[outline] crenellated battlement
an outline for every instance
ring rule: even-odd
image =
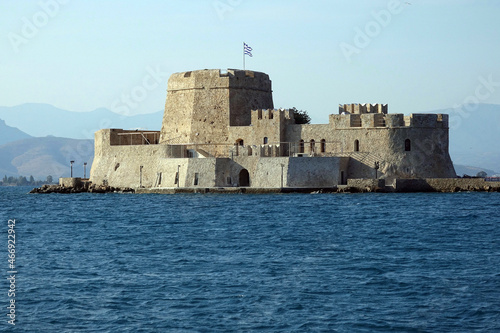
[[[329,117],[329,125],[336,129],[349,128],[379,128],[383,127],[390,128],[408,127],[417,128],[448,128],[449,124],[449,119],[447,114],[411,114],[408,116],[404,116],[404,114],[391,114],[385,113],[387,110],[387,104],[384,108],[376,107],[383,105],[379,104],[374,104],[371,109],[366,109],[367,110],[378,110],[383,112],[365,112],[364,108],[357,108],[353,109],[352,106],[360,106],[360,104],[351,104],[350,110],[356,113],[344,112],[340,114],[331,114]]]
[[[228,69],[227,71],[215,70],[200,70],[176,73],[172,74],[168,82],[168,92],[174,92],[186,90],[201,89],[212,89],[235,88],[255,90],[267,92],[271,92],[271,82],[268,75],[264,73],[245,70]]]
[[[412,114],[404,117],[405,127],[425,128],[449,128],[449,115],[445,114]]]
[[[363,104],[357,103],[353,103],[351,104],[339,104],[339,114],[360,114],[373,113],[377,113],[388,114],[388,104],[373,104],[367,103]]]
[[[266,121],[281,122],[283,121],[291,123],[292,121],[294,124],[294,111],[287,109],[259,109],[251,111],[251,122],[253,126],[259,122]]]

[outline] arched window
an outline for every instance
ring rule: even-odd
[[[299,143],[299,153],[304,153],[304,140],[300,140]]]
[[[326,140],[324,139],[323,138],[320,142],[320,152],[323,153],[326,151]]]
[[[312,139],[310,141],[310,152],[313,153],[315,152],[315,141],[316,140]]]
[[[410,139],[406,139],[405,142],[405,151],[411,151],[411,141]]]
[[[263,142],[263,144],[267,144],[268,142],[268,137],[264,137]]]
[[[354,143],[354,150],[355,152],[359,152],[359,140],[355,140]]]
[[[244,140],[242,139],[238,139],[237,141],[236,139],[236,144],[240,146],[243,146],[244,144]]]

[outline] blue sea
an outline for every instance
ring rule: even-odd
[[[24,332],[500,332],[500,193],[400,194],[283,194],[261,195],[233,194],[140,195],[134,194],[27,194],[30,188],[22,187],[0,188],[1,223],[0,258],[2,316],[0,330]],[[15,219],[15,297],[9,297],[8,219]],[[9,301],[15,299],[15,326],[8,323]]]

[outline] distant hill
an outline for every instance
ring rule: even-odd
[[[4,175],[11,176],[28,176],[33,175],[35,179],[44,180],[49,174],[55,179],[62,176],[67,177],[70,175],[70,161],[74,159],[73,171],[73,175],[79,177],[83,177],[83,163],[87,161],[87,176],[89,175],[94,155],[94,144],[93,140],[82,140],[51,137],[46,137],[42,138],[31,138],[8,143],[0,146],[0,174],[2,178]]]
[[[31,138],[31,136],[26,133],[25,133],[18,129],[7,125],[6,124],[4,120],[0,119],[0,145],[2,145],[11,142],[23,139]]]
[[[493,170],[476,167],[459,165],[456,164],[454,165],[456,174],[459,176],[467,175],[472,176],[476,176],[479,172],[483,171],[487,173],[488,176],[493,176],[497,174],[499,174]]]
[[[432,113],[445,113],[450,115],[450,154],[453,162],[459,165],[465,165],[494,170],[496,174],[500,172],[500,105],[484,104],[478,104],[471,108],[451,109],[446,109],[430,111]]]
[[[124,116],[114,113],[107,109],[102,108],[89,112],[75,112],[59,109],[51,105],[45,104],[23,104],[18,106],[8,107],[0,107],[0,119],[4,119],[10,126],[16,127],[22,131],[36,137],[44,137],[50,135],[58,137],[62,137],[78,139],[93,139],[95,131],[104,128],[112,128],[160,130],[162,124],[163,110],[149,114],[130,116]]]

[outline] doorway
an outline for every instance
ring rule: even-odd
[[[249,172],[245,169],[242,169],[239,174],[239,186],[242,187],[246,187],[250,186]]]

